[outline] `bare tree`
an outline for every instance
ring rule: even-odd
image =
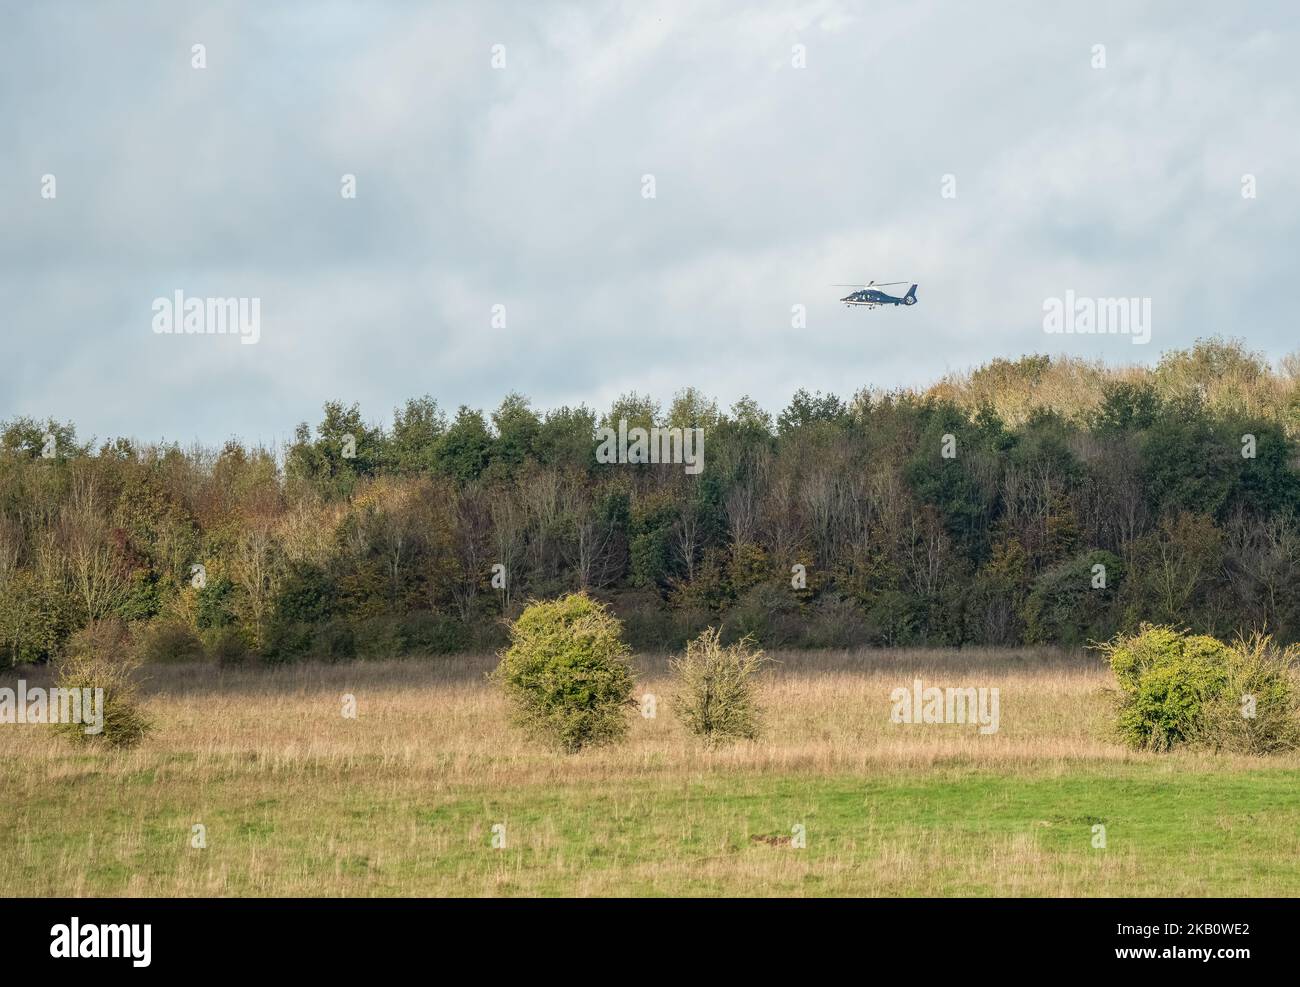
[[[485,494],[479,486],[468,486],[454,493],[454,527],[453,540],[460,573],[452,588],[452,595],[462,620],[468,622],[472,617],[478,592],[487,575],[491,550],[490,545],[491,518],[487,508]]]
[[[231,554],[231,572],[233,580],[245,593],[250,621],[254,636],[254,646],[260,649],[265,641],[265,624],[274,595],[278,588],[282,572],[282,556],[275,538],[273,518],[255,515],[242,524]]]
[[[733,549],[754,541],[758,523],[758,499],[754,482],[751,476],[746,473],[728,491],[724,499],[724,507],[726,512],[728,531]]]
[[[22,553],[23,539],[21,526],[15,521],[7,517],[0,516],[0,588],[8,584],[16,572]]]
[[[689,496],[680,501],[678,507],[678,517],[674,527],[674,532],[677,550],[685,567],[688,582],[694,579],[696,557],[699,550],[700,532],[700,520],[697,505]]]
[[[89,471],[78,471],[74,476],[68,501],[64,505],[61,518],[62,548],[73,589],[88,621],[95,622],[108,615],[125,597],[129,587],[128,575],[111,536],[111,531],[98,502],[98,487],[94,477]]]
[[[570,482],[563,486],[563,511],[568,523],[569,537],[562,543],[567,565],[573,570],[576,585],[583,590],[604,586],[614,577],[616,568],[612,555],[615,532],[614,525],[608,520],[599,516],[589,490],[584,482]]]
[[[788,460],[774,460],[765,473],[763,488],[765,492],[760,501],[759,515],[762,540],[770,549],[772,555],[782,566],[791,564],[800,554],[804,546],[804,527],[800,509],[799,485],[801,480],[793,463]]]
[[[523,512],[509,491],[500,491],[491,496],[489,503],[492,543],[495,556],[493,563],[503,566],[503,582],[501,590],[503,612],[510,609],[515,584],[522,578],[522,562],[526,545],[527,522]]]
[[[937,516],[932,508],[910,511],[905,549],[909,571],[915,590],[929,597],[937,591],[944,566],[951,556],[951,548]]]
[[[1229,581],[1240,603],[1253,618],[1251,622],[1260,628],[1276,631],[1283,616],[1283,599],[1288,589],[1300,582],[1300,530],[1293,519],[1283,516],[1262,520],[1239,510],[1228,522],[1226,530],[1226,548],[1232,563],[1226,569]]]

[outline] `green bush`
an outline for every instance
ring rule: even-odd
[[[691,732],[711,743],[729,739],[753,739],[759,734],[759,712],[753,676],[766,659],[762,651],[755,649],[748,638],[723,647],[718,628],[709,628],[687,644],[683,655],[670,661],[670,666],[677,679],[678,690],[674,698],[674,708],[679,718]]]
[[[1116,610],[1117,589],[1123,577],[1124,567],[1122,560],[1110,552],[1099,550],[1083,554],[1052,567],[1038,576],[1025,604],[1025,640],[1029,643],[1053,643],[1068,647],[1081,645],[1089,641],[1107,638],[1116,630],[1118,620]],[[1104,566],[1105,586],[1097,586],[1093,568],[1098,565]]]
[[[125,656],[133,652],[132,637],[129,626],[119,618],[111,616],[87,624],[68,638],[62,657],[76,657],[93,656],[97,657],[116,656]]]
[[[333,618],[316,629],[311,646],[311,655],[325,661],[337,661],[356,658],[356,636],[352,625],[344,619]]]
[[[19,569],[6,581],[0,582],[0,654],[7,664],[36,663],[50,660],[56,657],[76,626],[77,600],[60,582],[42,579],[29,570]]]
[[[1144,673],[1137,689],[1131,694],[1120,715],[1120,730],[1132,746],[1165,751],[1178,744],[1192,739],[1198,731],[1207,704],[1217,697],[1226,683],[1225,669],[1181,658],[1173,662],[1157,665]]]
[[[228,626],[236,622],[232,609],[236,589],[230,579],[224,576],[216,576],[207,580],[203,588],[196,593],[196,610],[195,615],[197,626],[201,629],[207,629]]]
[[[709,624],[709,614],[694,607],[679,609],[669,609],[655,603],[641,603],[620,611],[625,637],[631,647],[639,651],[656,651],[661,652],[679,650]]]
[[[870,642],[875,645],[890,647],[911,645],[922,640],[921,630],[926,618],[924,601],[915,596],[899,590],[884,590],[874,595],[869,599],[865,617],[866,629]]]
[[[665,642],[670,636],[669,630],[672,614],[661,605],[654,603],[622,607],[620,611],[626,639],[636,651],[660,651],[665,649]]]
[[[277,620],[272,622],[267,632],[261,649],[261,653],[266,662],[273,664],[289,663],[308,656],[313,648],[314,626],[302,622]],[[213,635],[234,629],[230,627],[218,628]]]
[[[582,593],[574,593],[552,601],[532,601],[510,626],[510,647],[502,653],[495,677],[502,685],[514,709],[516,721],[531,732],[570,752],[621,738],[628,729],[628,714],[635,704],[632,698],[633,678],[627,646],[622,642],[620,622],[601,605]]]
[[[1227,683],[1228,649],[1222,642],[1204,635],[1191,635],[1169,627],[1143,624],[1136,635],[1120,635],[1100,648],[1108,659],[1121,688],[1118,722],[1119,733],[1130,746],[1163,751],[1192,739],[1199,729],[1206,703],[1218,696]]]
[[[800,600],[787,582],[763,582],[746,591],[726,615],[720,632],[723,639],[734,642],[748,639],[768,647],[783,647],[793,643],[804,629]]]
[[[145,663],[169,663],[190,662],[203,660],[205,656],[203,643],[186,624],[176,621],[166,621],[151,625],[140,636],[139,655]]]
[[[464,625],[454,619],[429,612],[418,612],[397,616],[374,617],[354,624],[355,650],[358,657],[370,659],[389,659],[415,655],[448,654],[463,650],[469,645],[469,635]]]
[[[466,626],[453,618],[425,611],[406,614],[398,623],[398,632],[403,654],[450,654],[465,650],[470,640]]]
[[[114,613],[123,619],[132,622],[149,620],[158,615],[162,607],[165,585],[156,572],[137,570],[131,574],[129,588],[122,599],[114,608]]]
[[[272,624],[263,652],[269,662],[281,663],[304,659],[335,661],[355,659],[374,660],[394,659],[414,655],[448,654],[467,650],[473,643],[469,628],[454,618],[426,611],[402,615],[385,615],[356,620],[335,617],[318,624],[296,621],[278,621]]]
[[[478,654],[496,652],[508,645],[509,641],[508,631],[506,622],[499,620],[485,623],[465,625],[466,645],[464,650]]]
[[[366,619],[355,620],[352,624],[356,657],[368,660],[382,660],[400,657],[403,653],[403,643],[394,618],[386,616],[379,616]]]
[[[102,689],[103,729],[98,734],[86,734],[84,723],[59,723],[54,730],[76,744],[101,743],[114,748],[133,747],[145,738],[153,725],[141,708],[133,675],[139,664],[127,648],[124,628],[117,622],[105,620],[91,626],[71,638],[68,651],[56,664],[56,686],[66,689]]]
[[[327,573],[320,567],[302,563],[291,568],[278,590],[273,607],[277,619],[291,623],[320,623],[331,617],[335,603],[335,588]]]
[[[1124,691],[1132,692],[1137,689],[1143,676],[1152,668],[1182,661],[1197,666],[1212,666],[1227,667],[1226,645],[1214,638],[1206,635],[1192,635],[1168,626],[1142,624],[1137,635],[1120,634],[1111,642],[1101,646]]]
[[[206,650],[209,658],[222,665],[234,665],[243,663],[250,654],[249,644],[244,635],[233,625],[211,629],[207,634]]]
[[[1300,741],[1300,695],[1294,682],[1300,649],[1275,647],[1269,637],[1258,635],[1226,645],[1211,636],[1193,635],[1165,626],[1143,625],[1137,635],[1121,635],[1101,648],[1109,660],[1121,688],[1118,723],[1121,736],[1133,747],[1164,751],[1180,743],[1195,743],[1213,749],[1262,754],[1295,748]]]
[[[835,593],[820,598],[813,607],[809,618],[805,624],[798,643],[803,648],[849,648],[862,645],[868,640],[868,629],[860,609],[852,599]]]

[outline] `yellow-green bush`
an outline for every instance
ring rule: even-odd
[[[54,729],[74,743],[102,743],[114,748],[127,748],[137,745],[151,729],[152,723],[141,707],[133,675],[140,663],[127,647],[125,634],[119,622],[108,620],[93,624],[72,639],[67,653],[57,662],[57,687],[65,689],[102,689],[103,728],[99,734],[86,734],[84,724],[61,722]]]
[[[503,652],[495,675],[513,705],[517,723],[568,752],[622,738],[628,728],[628,715],[635,704],[632,698],[633,678],[627,646],[622,642],[620,622],[601,605],[582,592],[552,600],[531,602],[510,627],[510,646]]]
[[[203,643],[187,624],[179,621],[159,621],[147,627],[141,632],[138,647],[138,654],[145,663],[175,663],[201,661],[205,657]]]
[[[766,660],[762,651],[754,648],[751,638],[744,638],[728,646],[722,646],[718,628],[709,628],[687,644],[684,654],[669,663],[678,680],[678,691],[674,698],[674,708],[678,716],[690,731],[711,743],[727,739],[753,739],[760,733],[759,711],[753,675]]]
[[[1143,624],[1136,635],[1120,635],[1101,647],[1121,688],[1117,726],[1122,739],[1135,748],[1167,750],[1184,742],[1250,753],[1265,753],[1293,748],[1300,736],[1297,720],[1297,691],[1293,679],[1297,658],[1296,648],[1277,649],[1265,635],[1227,645],[1211,636],[1189,634],[1168,626]]]
[[[1251,754],[1270,754],[1300,747],[1300,691],[1296,679],[1297,667],[1300,663],[1300,646],[1279,647],[1268,635],[1255,634],[1231,644],[1227,683],[1218,696],[1206,704],[1195,739],[1212,749]]]

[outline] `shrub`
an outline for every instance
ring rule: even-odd
[[[225,626],[208,631],[207,652],[210,659],[222,665],[230,665],[241,664],[249,656],[250,650],[245,636],[235,626]]]
[[[921,629],[926,619],[924,602],[916,597],[899,590],[885,590],[871,597],[865,617],[866,629],[869,640],[876,645],[889,647],[912,644],[922,638]]]
[[[863,644],[868,638],[867,625],[857,605],[852,599],[834,593],[823,597],[813,606],[811,616],[805,625],[799,642],[800,646],[808,648],[849,648]]]
[[[141,635],[139,652],[142,661],[149,663],[170,663],[200,661],[205,657],[203,644],[198,637],[186,624],[174,621],[165,621],[151,626]]]
[[[406,614],[399,622],[398,628],[403,654],[450,654],[465,650],[470,642],[466,626],[453,618],[425,611]]]
[[[334,618],[321,625],[315,632],[311,648],[312,655],[326,661],[336,661],[356,658],[356,638],[352,625],[342,618]]]
[[[694,607],[679,609],[670,609],[652,603],[636,605],[621,611],[625,638],[636,651],[670,651],[680,649],[709,624],[709,614]]]
[[[627,715],[634,704],[632,697],[633,680],[628,650],[621,638],[619,621],[602,606],[583,593],[575,593],[550,601],[532,601],[510,626],[510,647],[502,653],[496,674],[514,708],[516,721],[534,734],[548,739],[567,752],[621,738],[628,730]]]
[[[630,645],[639,651],[657,651],[665,649],[664,643],[670,636],[671,614],[658,604],[640,604],[633,606],[620,605],[620,610],[625,636]]]
[[[304,563],[291,567],[278,590],[273,607],[277,619],[292,623],[319,623],[328,619],[332,614],[335,603],[335,587],[326,572],[319,567]]]
[[[263,657],[268,663],[281,664],[295,661],[308,655],[313,645],[313,625],[300,622],[275,620],[270,624],[260,651]],[[222,634],[234,628],[221,628],[209,635],[211,641],[220,639]]]
[[[76,599],[61,584],[39,578],[36,573],[19,568],[6,580],[0,580],[0,652],[9,664],[44,662],[56,657],[75,625]]]
[[[1191,635],[1169,627],[1143,624],[1136,635],[1120,635],[1099,649],[1107,657],[1121,687],[1118,724],[1120,734],[1130,746],[1164,751],[1199,734],[1207,703],[1217,698],[1228,682],[1229,649],[1221,642],[1205,635]]]
[[[751,639],[747,638],[723,647],[718,628],[708,628],[686,646],[685,654],[669,663],[678,680],[678,691],[673,700],[678,716],[690,731],[711,743],[727,739],[754,739],[759,733],[759,713],[753,678],[754,673],[767,660],[762,651],[753,648]]]
[[[1116,600],[1118,587],[1124,575],[1123,561],[1110,552],[1099,550],[1083,554],[1052,567],[1038,577],[1026,601],[1024,610],[1026,643],[1053,643],[1068,647],[1080,646],[1090,640],[1108,637],[1117,629]],[[1105,586],[1097,586],[1093,568],[1098,565],[1104,566]]]
[[[236,588],[229,578],[219,575],[208,579],[202,589],[196,592],[196,624],[201,629],[223,627],[235,623],[232,608]]]
[[[1194,738],[1210,749],[1261,755],[1293,750],[1300,745],[1300,691],[1296,682],[1297,667],[1300,663],[1300,646],[1279,647],[1266,635],[1256,633],[1248,638],[1240,638],[1230,646],[1226,684],[1219,694],[1206,704]]]
[[[467,638],[465,650],[475,653],[489,653],[498,651],[509,644],[508,626],[506,622],[498,620],[490,622],[471,625],[465,625]]]
[[[1256,634],[1227,645],[1209,636],[1188,634],[1165,626],[1143,625],[1137,635],[1121,635],[1103,647],[1122,689],[1118,724],[1122,736],[1134,747],[1164,750],[1184,741],[1214,749],[1261,755],[1296,748],[1300,743],[1300,693],[1295,678],[1300,661],[1300,646],[1278,647],[1268,635]]]
[[[124,628],[111,621],[102,621],[77,634],[70,643],[68,653],[58,661],[56,683],[59,688],[102,690],[103,731],[87,735],[84,724],[61,722],[54,729],[74,743],[100,742],[114,748],[127,748],[137,744],[148,734],[152,724],[141,708],[133,675],[140,662],[131,658],[125,644]]]
[[[793,643],[802,631],[803,623],[799,599],[788,585],[778,582],[765,582],[753,587],[745,593],[727,614],[722,627],[722,636],[729,641],[750,640],[769,647],[781,647]]]
[[[453,618],[424,611],[397,616],[379,616],[356,622],[353,626],[355,655],[365,659],[388,659],[414,655],[448,654],[464,650],[471,644],[467,627]]]
[[[88,624],[70,636],[66,644],[65,654],[70,656],[99,655],[125,655],[132,650],[130,632],[127,625],[119,618],[110,616]]]
[[[403,652],[403,644],[395,619],[387,616],[378,616],[353,621],[352,625],[356,658],[374,660],[390,659],[400,657]]]
[[[1156,666],[1183,659],[1199,664],[1208,663],[1226,664],[1226,646],[1215,638],[1204,635],[1191,635],[1168,626],[1142,624],[1137,635],[1121,634],[1100,648],[1107,657],[1123,689],[1130,692],[1136,690],[1143,675]]]
[[[114,612],[123,619],[130,621],[141,621],[148,620],[158,615],[162,607],[165,585],[156,572],[137,570],[131,574],[129,587],[120,601],[114,608]]]

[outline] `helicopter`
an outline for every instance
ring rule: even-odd
[[[907,283],[902,281],[879,284],[871,280],[866,286],[843,284],[833,286],[837,287],[853,287],[861,289],[841,299],[847,306],[860,305],[872,308],[880,305],[909,306],[917,302],[916,292],[918,285],[914,282],[907,293],[899,298],[877,289]]]

